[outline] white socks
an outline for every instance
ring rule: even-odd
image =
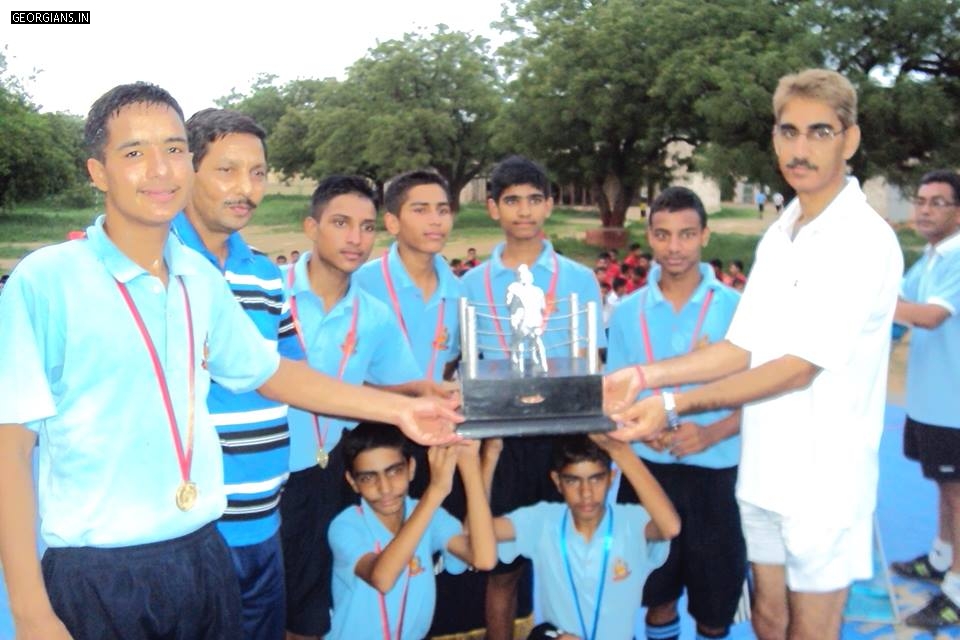
[[[952,545],[944,541],[937,537],[934,541],[931,550],[928,555],[928,559],[931,565],[938,571],[946,571],[950,569],[953,561],[953,552]]]

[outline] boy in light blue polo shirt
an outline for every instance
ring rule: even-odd
[[[905,457],[920,463],[924,477],[936,482],[939,494],[938,531],[930,551],[911,560],[892,563],[893,571],[902,576],[941,584],[941,591],[921,609],[906,618],[907,625],[932,629],[960,624],[960,533],[954,525],[960,512],[960,398],[956,391],[956,382],[960,373],[960,246],[960,175],[950,170],[937,170],[923,175],[914,202],[914,222],[918,231],[928,242],[923,255],[904,276],[895,316],[896,321],[912,327],[907,366],[906,420],[903,444]]]
[[[283,278],[295,326],[311,367],[347,382],[395,387],[421,378],[419,369],[396,320],[387,306],[354,284],[352,274],[368,258],[375,237],[376,219],[375,193],[366,181],[359,176],[331,176],[321,181],[313,195],[310,215],[304,219],[304,230],[313,248],[284,270]],[[337,448],[344,430],[352,428],[356,422],[290,408],[290,467],[291,475],[281,501],[283,553],[286,570],[288,631],[299,636],[320,637],[329,631],[331,556],[326,539],[329,522],[350,501],[344,490],[342,459]]]
[[[491,174],[487,207],[490,217],[499,223],[504,235],[504,242],[495,247],[489,259],[466,273],[462,279],[466,297],[490,313],[477,314],[478,348],[484,359],[509,358],[510,326],[506,298],[507,287],[517,280],[517,267],[526,263],[533,275],[534,284],[544,291],[546,299],[546,320],[542,338],[548,357],[569,357],[569,304],[566,300],[573,293],[577,294],[581,309],[589,302],[595,302],[597,311],[597,346],[605,347],[605,337],[600,316],[602,304],[598,282],[590,269],[556,253],[551,243],[543,238],[543,227],[552,210],[553,200],[550,196],[550,182],[543,168],[526,158],[512,156],[499,163]],[[495,514],[503,514],[518,507],[559,498],[549,479],[551,441],[544,437],[505,438],[503,456],[506,463],[498,466],[492,489],[491,504]],[[486,612],[488,634],[495,638],[510,638],[517,613],[517,598],[522,565],[501,566],[488,578]],[[586,323],[581,316],[581,337],[586,335]],[[490,319],[494,309],[499,320]]]
[[[344,435],[343,450],[346,479],[361,498],[360,504],[348,507],[331,523],[329,538],[334,557],[334,604],[331,640],[379,640],[383,638],[424,638],[432,621],[436,594],[432,557],[441,552],[446,571],[459,574],[469,565],[486,570],[495,564],[496,552],[491,515],[484,491],[478,442],[467,442],[449,447],[432,447],[428,453],[430,482],[420,501],[407,497],[408,484],[417,470],[404,437],[389,425],[364,423]],[[440,506],[451,489],[455,470],[459,470],[466,492],[468,508],[465,523],[468,536],[460,535],[465,527]]]
[[[356,283],[389,307],[399,323],[402,334],[412,349],[423,378],[438,382],[449,380],[459,353],[459,331],[458,302],[462,292],[460,280],[455,276],[441,254],[454,222],[446,181],[434,172],[419,170],[402,174],[391,179],[386,189],[384,223],[395,240],[385,255],[362,266],[353,277]]]
[[[0,300],[0,437],[0,554],[18,636],[89,640],[177,637],[215,640],[240,637],[240,596],[231,558],[214,524],[226,506],[221,448],[206,403],[211,379],[235,393],[256,389],[276,402],[297,404],[318,411],[392,422],[425,442],[448,442],[457,416],[436,400],[414,399],[341,383],[300,363],[281,358],[244,313],[218,270],[170,233],[170,222],[185,204],[194,177],[182,111],[168,92],[147,83],[117,86],[95,102],[86,122],[87,168],[95,185],[105,193],[105,214],[78,240],[37,251],[18,265]],[[47,549],[41,565],[36,552],[37,504]],[[32,456],[38,446],[39,478],[35,502]]]
[[[550,478],[563,498],[563,502],[542,502],[519,509],[493,520],[501,560],[509,562],[521,555],[531,559],[539,598],[538,607],[545,621],[582,640],[632,640],[643,587],[650,572],[664,562],[668,552],[668,541],[680,532],[680,520],[669,499],[629,445],[614,440],[603,434],[558,437],[553,441]],[[641,505],[610,503],[607,499],[613,479],[611,459],[617,464],[624,477],[640,497]],[[490,447],[484,457],[484,475],[488,483],[497,462],[496,447]]]
[[[671,499],[684,523],[683,531],[671,542],[671,552],[665,564],[651,575],[644,590],[647,638],[665,640],[679,637],[677,602],[685,590],[688,597],[688,608],[697,625],[698,638],[725,638],[742,594],[746,565],[746,554],[735,490],[740,450],[739,413],[727,410],[696,414],[652,443],[634,443],[634,448]],[[698,195],[685,187],[670,187],[661,192],[650,206],[647,237],[656,262],[649,272],[648,284],[622,300],[611,316],[606,365],[612,370],[682,355],[700,346],[723,340],[736,308],[740,294],[716,279],[712,266],[701,261],[701,252],[709,240],[706,212]],[[636,502],[637,497],[628,484],[620,486],[620,502]],[[672,389],[642,391],[637,398],[660,392],[671,394]]]

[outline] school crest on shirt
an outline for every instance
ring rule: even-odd
[[[409,562],[408,567],[410,577],[418,575],[424,572],[424,569],[420,561],[418,556],[414,555]]]
[[[622,558],[615,558],[613,566],[613,573],[612,578],[615,583],[626,579],[631,575],[631,571],[626,561]]]
[[[442,326],[435,337],[432,346],[435,351],[446,351],[449,347],[449,333],[446,326]]]

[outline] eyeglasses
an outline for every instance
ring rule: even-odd
[[[927,206],[933,209],[945,209],[956,205],[956,202],[949,201],[939,197],[935,197],[928,200],[926,198],[918,197],[914,197],[912,200],[912,204],[918,209]]]
[[[809,142],[818,143],[822,143],[834,140],[838,136],[845,132],[850,127],[844,127],[838,131],[834,130],[830,125],[822,124],[811,126],[803,133],[792,125],[775,125],[773,129],[773,134],[788,142],[792,142],[797,140],[802,134]]]

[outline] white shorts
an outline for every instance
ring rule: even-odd
[[[872,578],[872,535],[873,515],[869,514],[851,524],[841,527],[820,519],[788,517],[741,501],[740,506],[742,525],[746,541],[748,559],[751,563],[781,565],[785,568],[787,588],[796,592],[826,592],[846,588],[855,580]]]

